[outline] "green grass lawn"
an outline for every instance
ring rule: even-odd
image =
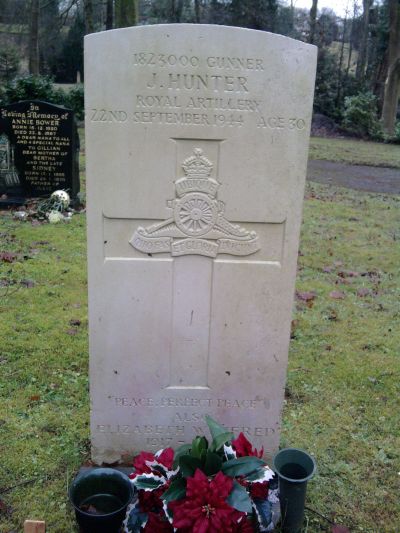
[[[321,159],[352,164],[393,167],[400,168],[400,145],[369,142],[353,139],[311,137],[310,142],[310,148],[309,155],[310,159]]]
[[[358,532],[397,532],[400,521],[399,484],[399,427],[400,263],[400,197],[376,195],[313,184],[307,187],[301,240],[296,305],[290,351],[286,400],[283,415],[282,445],[302,447],[314,454],[318,465],[318,474],[309,484],[307,506],[329,519]],[[8,261],[0,261],[1,346],[0,353],[0,533],[20,532],[25,518],[46,519],[49,533],[69,533],[76,531],[66,495],[69,482],[79,468],[89,457],[89,419],[85,215],[77,213],[68,224],[53,225],[14,221],[8,213],[0,215],[1,252],[9,251]],[[307,514],[308,532],[330,531],[330,523],[310,510]]]

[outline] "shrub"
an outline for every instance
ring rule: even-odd
[[[369,137],[378,140],[382,139],[383,137],[382,129],[377,116],[377,97],[371,92],[367,91],[356,95],[345,98],[345,107],[342,126],[349,132],[362,137]]]
[[[5,103],[8,104],[23,100],[37,99],[59,104],[60,95],[58,95],[54,89],[51,78],[43,76],[26,75],[26,76],[16,78],[5,85],[4,95]]]
[[[76,113],[76,117],[80,120],[83,120],[84,109],[83,87],[76,87],[67,92],[61,89],[55,88],[51,78],[47,76],[41,76],[28,75],[14,79],[5,85],[0,92],[0,105],[5,105],[17,102],[23,100],[40,100],[70,108]]]
[[[84,120],[84,91],[83,86],[78,86],[73,88],[68,92],[66,94],[66,106],[72,109],[75,113],[78,120]]]
[[[20,61],[20,57],[18,52],[16,48],[11,46],[5,46],[0,52],[0,78],[6,82],[12,79],[17,73],[19,69]]]
[[[400,143],[400,121],[397,121],[395,125],[394,138],[394,142],[396,143]]]
[[[314,109],[314,113],[322,114],[334,119],[338,119],[340,113],[335,104],[337,81],[337,68],[336,61],[332,53],[330,53],[326,48],[320,48],[318,51],[318,61],[315,86]]]

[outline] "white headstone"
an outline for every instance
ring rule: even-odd
[[[243,431],[256,447],[264,446],[267,458],[277,449],[287,361],[316,60],[316,48],[282,36],[232,27],[182,24],[128,28],[89,35],[85,39],[85,62],[89,286],[91,422],[93,460],[98,463],[120,461],[140,451],[180,445],[207,429],[203,417],[206,413],[237,433]]]

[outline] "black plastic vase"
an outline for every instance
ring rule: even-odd
[[[307,484],[308,480],[311,479],[315,472],[316,466],[314,459],[305,451],[294,448],[286,448],[278,452],[273,459],[273,466],[278,476],[280,504],[281,510],[281,528],[284,533],[301,533],[304,518],[305,500]]]
[[[133,500],[134,489],[129,477],[117,470],[110,468],[94,468],[78,475],[70,487],[69,494],[70,500],[75,510],[76,518],[82,533],[119,533],[129,503]]]

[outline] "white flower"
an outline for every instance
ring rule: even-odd
[[[70,203],[70,197],[68,193],[66,191],[62,190],[56,190],[58,191],[54,191],[51,195],[51,198],[53,198],[59,201],[62,205],[65,210],[69,205]]]
[[[53,224],[60,222],[64,218],[62,214],[58,211],[52,210],[47,215],[49,222]]]

